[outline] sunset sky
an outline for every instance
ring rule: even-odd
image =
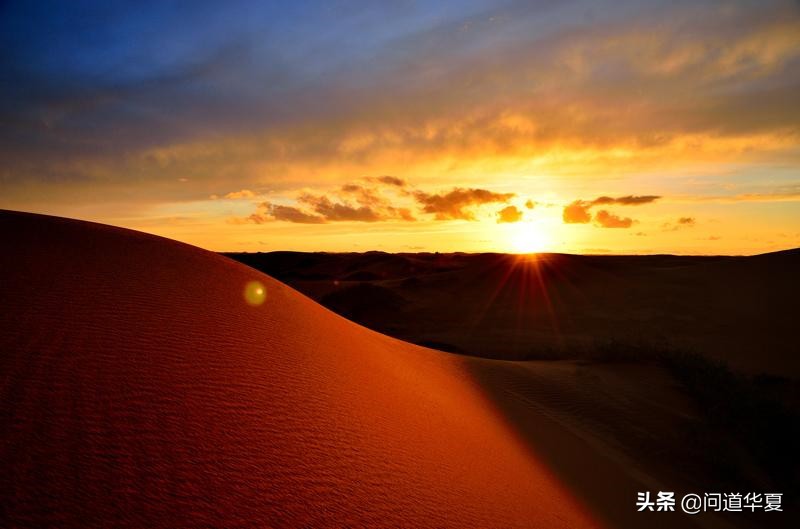
[[[86,2],[13,1],[0,3],[0,207],[87,219],[151,232],[219,251],[305,250],[346,251],[512,251],[516,252],[750,254],[800,246],[800,2],[576,1],[509,2],[475,1],[447,2]]]

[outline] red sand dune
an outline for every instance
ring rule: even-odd
[[[267,526],[594,527],[599,525],[513,431],[470,374],[467,359],[414,346],[368,330],[335,315],[277,281],[216,254],[157,237],[101,225],[28,214],[5,212],[0,213],[3,318],[0,323],[1,445],[0,519],[4,527],[263,527]],[[267,300],[259,307],[246,304],[242,290],[253,279],[266,285]]]

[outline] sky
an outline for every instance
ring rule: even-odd
[[[800,4],[796,1],[503,1],[415,2],[108,1],[32,2],[0,2],[0,208],[67,216],[147,231],[217,251],[414,251],[729,254],[751,254],[800,247]]]

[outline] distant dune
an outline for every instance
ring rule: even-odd
[[[407,341],[481,357],[504,359],[537,359],[564,353],[568,358],[576,350],[599,343],[658,344],[690,350],[717,358],[747,371],[800,378],[800,340],[797,333],[797,304],[800,297],[800,249],[749,257],[639,256],[595,256],[544,254],[531,258],[500,254],[390,254],[379,252],[337,254],[281,252],[228,255],[284,281],[334,310],[369,327]],[[383,310],[389,300],[392,311]]]

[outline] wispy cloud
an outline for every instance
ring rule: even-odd
[[[375,182],[387,185],[399,187],[406,187],[408,184],[406,180],[402,178],[394,176],[386,175],[381,176],[373,177],[367,177],[364,179],[370,182]]]
[[[662,225],[662,229],[666,231],[677,231],[684,228],[691,228],[696,226],[697,222],[696,218],[684,216],[678,218],[674,221],[667,221]]]
[[[245,218],[244,220],[257,224],[262,224],[273,220],[290,222],[304,224],[320,224],[325,222],[325,218],[317,215],[309,214],[295,207],[264,202],[259,205],[256,212]]]
[[[611,204],[624,205],[641,205],[651,203],[661,198],[660,196],[654,195],[647,195],[637,196],[629,195],[615,198],[607,196],[602,196],[590,202],[590,205],[607,205]]]
[[[257,195],[256,193],[248,189],[243,189],[239,191],[231,192],[224,195],[224,199],[251,199],[256,197]]]
[[[789,185],[779,186],[774,189],[756,192],[741,193],[725,195],[695,195],[676,197],[673,198],[674,201],[697,202],[732,203],[747,202],[791,202],[800,201],[800,184],[791,184]]]

